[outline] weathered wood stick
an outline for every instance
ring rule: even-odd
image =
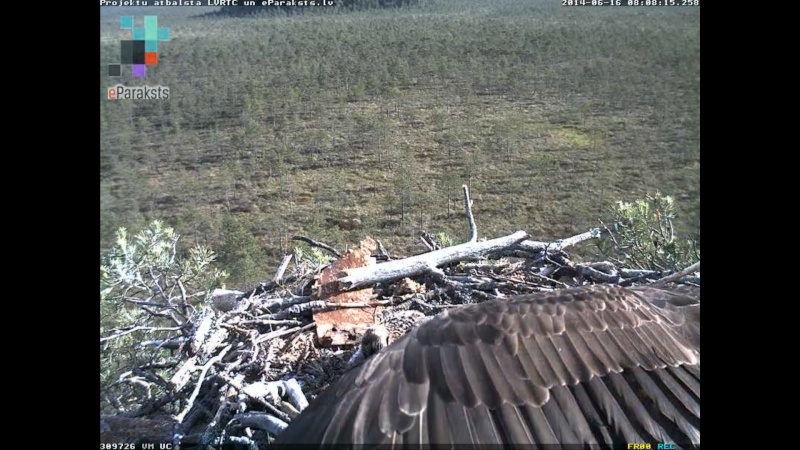
[[[489,253],[507,248],[527,238],[527,233],[523,231],[518,231],[511,235],[481,242],[469,242],[453,246],[411,257],[375,265],[348,269],[341,273],[342,277],[338,280],[342,289],[350,290],[380,282],[387,282],[406,277],[437,271],[437,267],[451,263],[467,260],[475,260]]]

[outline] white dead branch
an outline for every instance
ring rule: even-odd
[[[344,290],[351,290],[381,282],[388,282],[402,278],[415,276],[427,273],[439,273],[438,267],[448,264],[479,259],[490,253],[508,248],[517,243],[524,240],[528,235],[523,231],[517,231],[516,233],[503,237],[480,242],[469,242],[449,247],[424,254],[371,266],[348,269],[343,272],[345,276],[339,278],[340,287]]]

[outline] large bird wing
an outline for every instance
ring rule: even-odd
[[[592,286],[490,301],[450,310],[426,322],[345,375],[315,400],[277,439],[277,443],[420,444],[560,444],[675,443],[681,445],[700,445],[700,405],[699,292],[643,287]]]

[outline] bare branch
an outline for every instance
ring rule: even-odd
[[[314,322],[303,327],[296,327],[288,329],[280,330],[265,334],[260,336],[253,341],[257,344],[288,334],[292,334],[296,332],[305,331],[312,328],[316,325]]]
[[[266,325],[270,326],[283,325],[298,326],[302,325],[302,322],[297,320],[281,320],[263,319],[255,318],[257,319],[239,321],[238,324],[245,325]]]
[[[311,296],[293,296],[290,298],[275,298],[267,299],[263,300],[262,306],[269,310],[276,307],[282,309],[285,307],[307,302],[311,301]]]
[[[169,327],[165,328],[155,327],[137,326],[132,328],[107,337],[100,338],[100,343],[113,339],[118,338],[125,335],[138,331],[154,332],[155,331],[178,331],[182,328],[178,327]]]
[[[660,279],[653,283],[653,285],[660,285],[679,280],[681,278],[689,275],[700,270],[700,260],[685,269],[674,274],[665,277]]]
[[[284,381],[284,385],[291,404],[295,406],[298,411],[303,411],[309,404],[306,398],[301,389],[299,384],[295,378],[291,378],[291,379]]]
[[[290,420],[289,416],[285,413],[276,408],[273,404],[266,400],[268,395],[274,402],[279,402],[282,394],[277,390],[285,388],[282,382],[278,381],[267,383],[255,383],[248,385],[244,385],[240,382],[229,375],[225,373],[221,373],[220,378],[240,392],[266,408],[282,420]]]
[[[380,282],[387,282],[406,277],[410,277],[430,272],[436,267],[455,262],[466,260],[475,260],[489,253],[507,248],[525,239],[528,235],[523,231],[519,231],[511,235],[482,242],[469,242],[426,253],[401,260],[397,260],[375,265],[344,270],[345,277],[339,278],[340,286],[345,290],[350,290]]]
[[[302,241],[314,247],[318,247],[331,253],[337,258],[341,257],[341,253],[334,248],[328,245],[314,240],[308,237],[300,235],[292,236],[292,240]]]
[[[293,256],[294,255],[285,255],[272,281],[280,282]]]
[[[420,239],[425,247],[430,251],[434,251],[436,247],[427,241],[425,236],[420,236]]]
[[[253,412],[251,413],[246,413],[238,414],[233,418],[243,426],[254,428],[266,431],[277,436],[289,425],[286,422],[268,414]]]
[[[663,271],[640,269],[624,269],[620,269],[620,273],[623,278],[643,278],[655,276],[660,276]]]
[[[183,411],[179,414],[175,418],[178,423],[182,423],[184,419],[193,406],[196,399],[202,386],[208,370],[216,363],[222,360],[222,359],[232,347],[231,343],[218,354],[212,358],[204,365],[201,373],[193,391]]]
[[[604,273],[604,272],[595,268],[590,265],[576,265],[575,268],[580,275],[588,278],[594,281],[598,281],[606,283],[611,283],[615,284],[619,282],[620,276],[616,272],[616,270],[611,274]]]
[[[122,298],[121,300],[127,303],[131,303],[140,306],[149,306],[156,307],[165,308],[169,307],[169,304],[158,302],[154,302],[143,300],[139,300],[135,298]]]
[[[546,250],[550,252],[557,252],[581,242],[591,239],[601,237],[600,228],[593,228],[586,232],[567,238],[551,242],[547,242],[526,240],[519,243],[514,247],[519,249],[534,252],[541,252]]]
[[[477,229],[475,221],[473,215],[471,207],[471,201],[468,187],[465,183],[462,187],[464,193],[464,197],[465,207],[469,229],[469,233],[467,242],[475,242],[477,239]]]

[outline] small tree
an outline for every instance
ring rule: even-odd
[[[264,276],[265,268],[265,254],[258,241],[249,230],[244,219],[239,219],[232,214],[225,214],[222,223],[222,241],[219,251],[219,262],[230,270],[230,280],[238,284],[245,284],[255,282]]]
[[[143,231],[131,238],[123,227],[117,231],[116,245],[101,259],[100,274],[100,307],[101,409],[128,410],[142,404],[143,397],[155,395],[165,384],[152,381],[165,378],[164,373],[177,364],[181,355],[173,355],[174,346],[190,331],[197,306],[203,309],[213,289],[222,285],[228,274],[212,267],[216,255],[206,247],[195,246],[182,255],[178,247],[179,235],[159,221],[154,221]]]
[[[672,197],[663,195],[658,192],[654,195],[647,195],[645,199],[640,199],[630,203],[619,201],[611,210],[613,219],[609,239],[598,240],[599,252],[603,257],[613,259],[618,264],[632,268],[656,270],[680,270],[700,260],[700,249],[699,240],[686,239],[676,235],[673,222],[676,217],[674,201]]]

